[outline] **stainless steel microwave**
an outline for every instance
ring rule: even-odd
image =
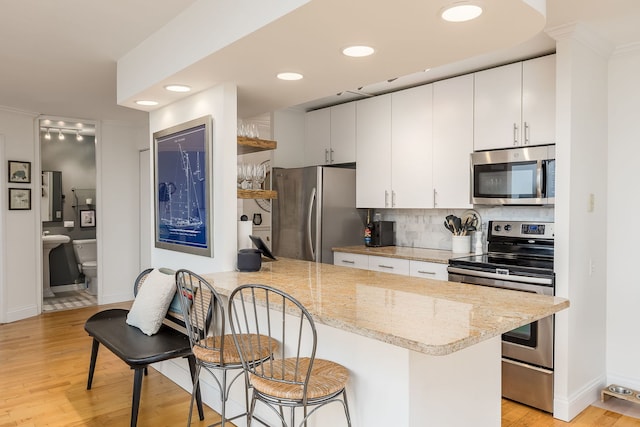
[[[546,145],[476,152],[471,154],[471,204],[490,205],[553,205],[555,201],[555,145]]]

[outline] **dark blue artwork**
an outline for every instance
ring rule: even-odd
[[[208,129],[205,123],[156,138],[156,199],[157,243],[169,244],[156,246],[171,248],[175,245],[205,249],[209,248],[208,195],[208,178],[206,174],[207,138]]]

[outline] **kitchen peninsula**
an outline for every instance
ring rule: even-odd
[[[229,295],[234,288],[244,283],[259,283],[273,286],[291,294],[307,307],[317,322],[319,340],[317,356],[334,360],[345,365],[351,372],[348,394],[354,427],[395,425],[413,427],[426,425],[467,426],[500,426],[501,368],[501,334],[569,307],[569,300],[437,280],[424,279],[303,261],[280,259],[274,262],[265,262],[258,273],[223,272],[204,275],[222,295]],[[313,425],[344,425],[336,404],[318,412]]]

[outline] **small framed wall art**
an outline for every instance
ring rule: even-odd
[[[31,183],[31,162],[18,161],[8,160],[8,182],[13,183],[24,183],[26,184]]]
[[[95,212],[96,211],[92,209],[90,210],[80,210],[80,227],[82,228],[86,228],[95,227],[96,225]]]
[[[8,188],[9,193],[9,210],[31,210],[31,189],[25,188]]]

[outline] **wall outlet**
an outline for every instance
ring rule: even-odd
[[[74,221],[64,221],[64,227],[70,228],[68,227],[74,227]]]

